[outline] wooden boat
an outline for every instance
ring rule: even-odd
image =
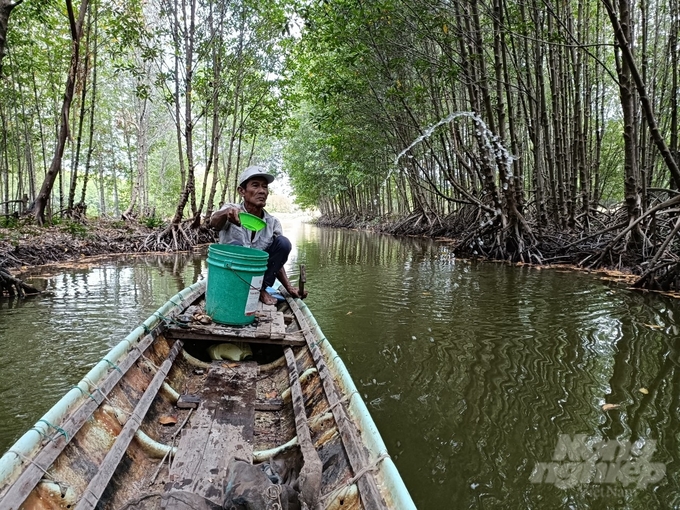
[[[261,306],[255,324],[239,328],[215,325],[203,313],[205,280],[180,292],[110,351],[93,369],[0,458],[0,509],[154,509],[159,508],[212,509],[217,508],[410,509],[415,507],[359,394],[343,364],[303,302],[288,297],[277,306]],[[254,354],[242,361],[211,360],[205,355],[207,345],[241,342],[241,349]]]

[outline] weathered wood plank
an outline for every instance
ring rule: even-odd
[[[184,340],[207,341],[214,343],[236,341],[244,341],[250,343],[272,344],[296,346],[301,346],[305,345],[305,341],[303,337],[298,334],[284,333],[281,338],[269,336],[269,334],[260,336],[257,332],[252,330],[244,331],[214,330],[199,328],[181,328],[176,326],[172,326],[167,329],[165,337],[172,339]]]
[[[284,403],[282,399],[279,398],[275,399],[257,399],[254,404],[255,411],[278,411],[282,410]]]
[[[349,418],[340,400],[339,392],[317,344],[317,340],[301,310],[292,298],[288,298],[287,301],[296,318],[303,333],[322,382],[323,387],[341,437],[354,474],[368,466],[368,453],[359,438],[357,430]],[[365,508],[376,509],[387,509],[372,473],[367,472],[356,481],[360,491],[360,497]]]
[[[157,328],[144,337],[118,365],[119,370],[113,369],[92,394],[61,426],[67,436],[60,434],[47,444],[25,468],[20,476],[8,490],[0,502],[0,506],[9,510],[18,509],[43,476],[45,472],[60,455],[85,422],[89,419],[105,398],[152,343],[159,334],[162,328]]]
[[[286,327],[283,314],[279,312],[272,315],[271,332],[271,339],[282,339],[286,338]]]
[[[229,365],[215,362],[210,370],[201,394],[201,403],[188,429],[183,432],[178,447],[178,451],[170,470],[166,491],[189,491],[217,503],[222,503],[227,466],[233,457],[251,462],[254,431],[254,420],[256,392],[257,362],[247,362]]]
[[[261,338],[271,338],[272,317],[271,313],[262,313],[258,315],[260,316],[259,320],[257,324],[256,335],[254,336]]]
[[[196,409],[200,403],[200,397],[194,396],[195,395],[181,394],[176,404],[177,408],[182,409]]]
[[[323,467],[321,461],[312,441],[306,414],[304,400],[295,357],[291,348],[287,346],[284,351],[289,373],[290,385],[297,437],[304,463],[299,476],[300,482],[300,496],[303,502],[309,508],[316,508],[320,494]]]
[[[126,423],[111,449],[100,466],[98,472],[90,482],[78,504],[75,510],[85,510],[95,508],[119,463],[133,438],[164,381],[183,345],[181,341],[176,341],[167,358],[163,363],[144,393],[138,404]]]

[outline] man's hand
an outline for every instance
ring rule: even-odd
[[[238,226],[242,226],[238,215],[241,211],[239,208],[235,207],[231,207],[227,209],[226,208],[227,214],[227,221]]]
[[[287,291],[292,297],[301,299],[305,299],[308,295],[308,291],[306,289],[301,295],[298,287],[290,286],[286,288]]]
[[[241,226],[240,220],[238,215],[241,210],[237,207],[231,207],[219,210],[212,214],[210,223],[212,227],[216,228],[217,230],[221,230],[227,222],[234,224],[238,226]]]

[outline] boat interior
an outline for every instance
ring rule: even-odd
[[[41,449],[33,458],[22,458],[22,472],[8,487],[0,487],[0,507],[35,509],[91,508],[120,510],[173,508],[200,509],[350,509],[390,507],[378,477],[374,476],[382,457],[372,459],[362,440],[362,432],[347,411],[352,395],[344,395],[318,346],[324,339],[316,335],[295,301],[287,298],[275,306],[260,305],[255,323],[242,327],[216,325],[204,314],[204,295],[189,297],[177,312],[166,316],[120,359],[113,363],[105,378],[91,385],[81,404],[63,422],[43,434]]]

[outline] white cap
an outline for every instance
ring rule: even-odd
[[[239,178],[239,187],[243,187],[246,182],[252,178],[257,177],[262,177],[266,179],[268,183],[272,183],[275,179],[275,177],[269,173],[267,171],[264,167],[258,166],[250,166],[243,171]]]

